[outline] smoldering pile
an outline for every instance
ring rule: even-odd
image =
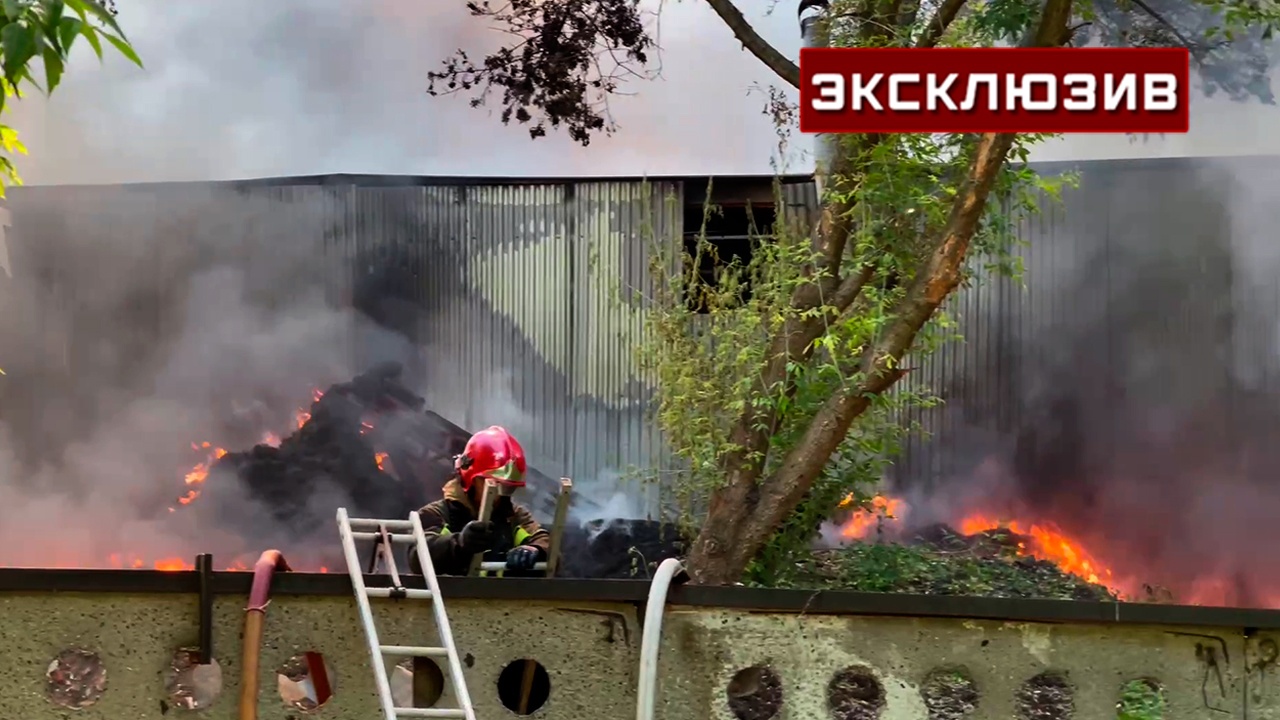
[[[384,363],[320,393],[296,431],[276,444],[259,444],[246,451],[226,453],[211,466],[200,501],[186,510],[195,512],[198,523],[211,522],[220,530],[244,537],[269,539],[291,553],[329,565],[341,562],[334,516],[337,506],[358,517],[401,518],[440,496],[453,471],[453,458],[462,452],[471,433],[424,407],[425,399],[409,390],[401,380],[403,368],[397,363]],[[562,563],[558,576],[586,578],[646,578],[661,560],[683,554],[685,545],[671,526],[640,520],[598,520],[566,527],[562,542]],[[540,515],[550,516],[554,509],[554,483],[532,467],[522,501]]]
[[[1092,579],[1029,552],[1036,539],[1002,527],[966,534],[946,524],[935,523],[896,533],[894,543],[872,535],[837,548],[816,551],[811,561],[801,565],[799,583],[860,591],[944,595],[1091,600],[1115,600],[1116,593]]]
[[[329,537],[336,552],[333,512],[343,505],[355,516],[399,518],[438,496],[452,469],[452,456],[462,451],[468,436],[464,430],[424,408],[425,400],[407,389],[400,381],[402,366],[388,362],[324,391],[309,409],[309,416],[294,433],[275,446],[261,443],[246,451],[226,454],[212,466],[200,506],[204,513],[212,513],[220,529],[261,536],[263,521],[273,524],[271,535],[303,539]],[[262,513],[244,513],[246,497]],[[249,520],[257,527],[238,527]]]
[[[684,557],[689,543],[672,524],[646,520],[594,520],[584,524],[566,528],[563,541],[564,551],[559,576],[583,578],[642,579],[650,578],[654,570],[664,559]]]

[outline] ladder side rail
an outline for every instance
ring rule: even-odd
[[[338,508],[337,516],[343,547],[344,555],[355,594],[359,615],[365,631],[365,635],[381,707],[386,720],[398,720],[384,659],[378,639],[371,606],[366,589],[356,548],[346,508]]]
[[[468,689],[452,632],[444,606],[437,578],[427,545],[426,538],[419,513],[413,510],[410,516],[424,577],[432,597],[432,604],[438,632],[442,644],[446,651],[452,681],[459,705],[463,711],[466,720],[476,720]],[[378,647],[372,648],[377,653]]]

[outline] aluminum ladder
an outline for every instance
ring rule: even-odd
[[[338,508],[337,518],[344,554],[368,645],[382,712],[386,720],[405,718],[440,718],[476,720],[436,575],[431,561],[419,512],[411,512],[408,520],[389,520],[349,518],[346,508]],[[446,658],[458,708],[416,708],[395,706],[385,661],[387,656]],[[441,643],[440,647],[380,645],[370,602],[371,597],[430,601]],[[411,589],[403,587],[394,559],[394,547],[398,545],[415,544],[428,589]],[[374,563],[381,555],[391,578],[391,587],[368,588],[365,584],[356,546],[356,540],[373,540],[375,544]]]

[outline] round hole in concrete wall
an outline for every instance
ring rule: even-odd
[[[223,687],[222,671],[215,658],[206,663],[202,663],[198,648],[183,648],[176,651],[166,671],[165,680],[165,691],[168,705],[187,710],[204,710],[211,706],[220,694]]]
[[[105,692],[107,684],[107,670],[98,653],[82,649],[70,648],[62,651],[50,662],[46,674],[47,681],[46,690],[47,697],[56,705],[75,710],[86,708],[98,702]]]
[[[921,686],[920,692],[928,713],[929,720],[961,720],[970,716],[978,707],[979,695],[976,685],[964,668],[938,668],[928,674]]]
[[[1121,687],[1120,699],[1117,703],[1117,720],[1163,720],[1166,704],[1164,688],[1157,680],[1150,678],[1140,678],[1124,683]]]
[[[535,660],[525,658],[512,661],[501,671],[497,683],[499,698],[504,707],[519,715],[530,715],[542,707],[548,700],[551,689],[550,678],[545,668]]]
[[[726,688],[728,707],[736,720],[770,720],[780,713],[783,702],[783,690],[780,676],[770,666],[757,664],[739,670],[731,678]]]
[[[871,668],[861,665],[856,665],[845,668],[834,675],[827,688],[827,701],[831,717],[835,720],[874,720],[880,716],[885,704],[885,690]]]
[[[405,658],[392,669],[390,680],[392,692],[396,707],[427,708],[434,707],[443,694],[445,680],[443,672],[438,663],[430,657]]]
[[[333,675],[322,654],[313,650],[294,655],[277,669],[277,684],[280,697],[288,707],[304,712],[313,712],[318,710],[330,700],[334,691]]]
[[[1017,692],[1015,700],[1019,716],[1024,720],[1070,720],[1074,714],[1074,689],[1064,674],[1048,671],[1035,676],[1024,682]]]

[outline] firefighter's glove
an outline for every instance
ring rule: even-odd
[[[535,565],[539,560],[541,554],[538,548],[526,545],[513,548],[507,553],[506,560],[506,567],[511,570],[526,571],[533,570]]]
[[[458,542],[461,549],[472,554],[484,552],[492,548],[496,537],[494,524],[490,521],[483,522],[477,521],[471,521],[465,525],[459,534]]]

